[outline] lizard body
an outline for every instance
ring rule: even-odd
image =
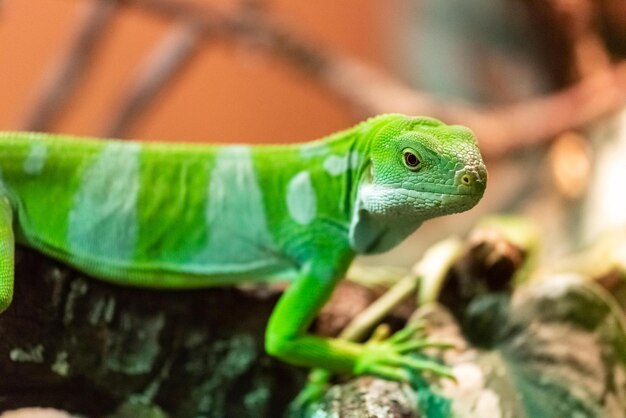
[[[356,254],[387,251],[411,233],[426,219],[468,209],[478,203],[486,184],[486,172],[473,135],[467,128],[444,125],[436,120],[385,114],[317,141],[297,145],[227,146],[145,143],[18,132],[0,134],[0,312],[7,308],[12,298],[14,241],[42,251],[98,278],[123,285],[163,288],[195,288],[264,280],[290,280],[294,282],[279,302],[267,328],[267,351],[292,363],[326,368],[335,372],[372,373],[393,379],[406,379],[405,369],[420,368],[378,350],[374,355],[360,344],[309,336],[305,331]]]

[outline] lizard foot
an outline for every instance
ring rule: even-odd
[[[437,362],[416,354],[420,351],[427,348],[438,348],[443,349],[450,348],[451,344],[427,340],[423,334],[424,326],[417,324],[410,324],[385,340],[373,339],[364,345],[364,350],[358,359],[354,371],[356,375],[372,374],[386,379],[411,383],[415,382],[417,377],[424,373],[430,373],[437,376],[451,379],[455,379],[450,368]]]

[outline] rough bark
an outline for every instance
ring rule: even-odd
[[[120,287],[92,279],[33,251],[22,249],[18,252],[14,303],[0,318],[0,411],[29,406],[52,407],[91,417],[112,416],[235,417],[280,416],[284,407],[296,393],[303,379],[303,371],[286,365],[267,356],[263,349],[263,334],[266,322],[279,294],[275,291],[244,291],[232,288],[185,291],[163,291]]]

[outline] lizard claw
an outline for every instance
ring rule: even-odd
[[[354,370],[355,374],[372,374],[387,379],[411,383],[415,381],[415,377],[425,372],[440,377],[456,380],[450,368],[442,364],[424,357],[414,355],[426,348],[435,348],[444,349],[451,348],[452,344],[427,340],[423,336],[424,328],[422,324],[408,326],[397,332],[384,341],[370,341],[364,346],[364,350],[357,362]]]

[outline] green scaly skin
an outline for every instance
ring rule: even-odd
[[[409,381],[414,371],[439,370],[436,365],[410,357],[405,342],[386,341],[367,345],[309,335],[307,329],[356,254],[378,253],[393,247],[430,218],[468,210],[480,200],[486,185],[486,172],[474,136],[468,128],[446,125],[429,118],[414,118],[401,115],[383,115],[368,120],[352,128],[309,143],[283,146],[233,146],[183,145],[114,141],[20,132],[0,134],[0,313],[10,305],[13,285],[13,254],[15,242],[38,249],[91,275],[121,285],[179,289],[213,286],[263,280],[293,280],[276,307],[267,327],[266,351],[293,364],[327,369],[336,373],[371,374],[394,380]]]

